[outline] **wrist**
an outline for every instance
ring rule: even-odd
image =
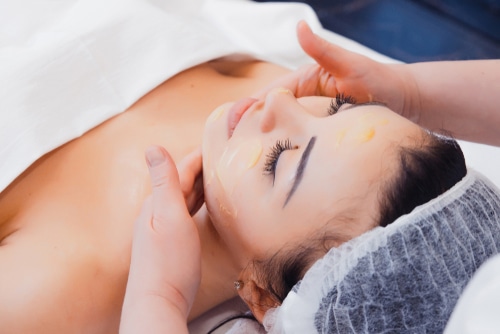
[[[421,115],[420,113],[422,109],[421,92],[417,81],[412,70],[411,65],[407,64],[398,64],[396,70],[400,79],[401,85],[401,101],[402,101],[400,110],[398,112],[404,117],[412,121],[417,124],[420,124]]]

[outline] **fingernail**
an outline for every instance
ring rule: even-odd
[[[159,147],[153,146],[146,149],[146,159],[149,166],[149,167],[153,167],[159,165],[165,161],[165,157],[162,151]]]

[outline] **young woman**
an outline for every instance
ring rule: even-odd
[[[240,267],[241,273],[236,287],[260,322],[267,310],[278,306],[311,265],[328,250],[378,225],[385,226],[403,214],[439,195],[457,183],[466,173],[462,154],[454,141],[434,136],[376,103],[352,105],[350,98],[339,96],[329,105],[321,98],[296,98],[286,87],[268,91],[263,99],[247,99],[217,108],[207,122],[204,146],[204,166],[206,201],[215,228]],[[138,263],[142,259],[167,253],[165,246],[144,247],[145,242],[153,240],[147,233],[150,218],[161,227],[171,226],[169,231],[182,240],[189,240],[185,227],[191,224],[176,182],[175,169],[161,150],[153,149],[149,153],[156,152],[158,164],[151,168],[154,184],[163,185],[155,190],[156,206],[137,221],[138,230],[122,326],[124,331],[142,328],[146,318],[150,330],[168,329],[185,330],[185,317],[197,284],[196,279],[186,282],[185,277],[196,277],[197,257],[196,247],[182,253],[191,265],[182,279],[171,277],[165,272],[173,262],[163,257],[153,266]],[[298,34],[306,50],[337,75],[335,79],[319,67],[312,67],[292,75],[276,83],[286,85],[297,94],[306,95],[313,93],[335,94],[341,88],[354,92],[361,99],[375,96],[398,106],[405,106],[404,98],[421,99],[422,103],[449,104],[450,112],[456,112],[453,102],[427,100],[426,89],[414,90],[415,84],[427,68],[447,71],[452,66],[461,76],[472,70],[466,65],[419,65],[424,70],[405,79],[412,67],[391,67],[378,64],[330,45],[311,35],[306,26],[300,25]],[[137,277],[140,269],[163,278],[167,289],[146,280],[146,291],[155,286],[164,304],[144,293],[144,287]],[[372,71],[393,80],[390,85],[376,84],[377,76]],[[159,234],[163,244],[176,244],[172,234]],[[492,133],[481,133],[483,141],[495,142],[499,139]],[[460,128],[448,127],[455,133],[470,132],[468,125],[458,124]],[[403,90],[388,94],[389,86],[401,82]],[[263,160],[263,146],[270,141],[271,150]],[[431,326],[443,328],[448,314]],[[487,113],[495,112],[487,101],[483,106]],[[181,304],[172,291],[180,292],[183,296]],[[347,57],[353,59],[355,66],[347,65]],[[492,63],[475,63],[488,69]],[[154,182],[161,179],[170,181],[168,189],[164,182]],[[494,92],[498,83],[490,80]],[[406,110],[425,111],[407,106]],[[174,206],[166,206],[167,198]],[[336,53],[326,53],[332,47]],[[135,306],[132,301],[143,301]],[[444,114],[435,118],[444,119]]]
[[[337,246],[379,225],[385,226],[415,207],[439,195],[456,183],[466,174],[465,162],[458,146],[454,141],[435,137],[413,123],[382,106],[374,103],[355,105],[338,98],[312,97],[297,99],[287,89],[278,89],[270,92],[264,100],[247,99],[217,108],[207,122],[203,146],[205,197],[209,216],[217,235],[218,244],[224,248],[230,259],[226,264],[226,270],[232,267],[235,273],[242,273],[232,278],[244,282],[240,292],[260,321],[268,309],[282,302],[290,290],[301,278],[308,268],[330,248]],[[184,254],[190,239],[188,235],[176,233],[170,236],[162,254]],[[182,286],[191,292],[190,283],[196,285],[192,271],[196,268],[196,260],[187,261],[184,257],[176,264],[183,267]],[[159,226],[174,226],[176,217],[183,216],[175,213],[165,213],[169,219]],[[184,204],[163,197],[163,201],[157,204],[157,210],[164,206],[175,212],[167,203]],[[171,240],[175,235],[183,250],[175,249]],[[274,265],[272,270],[261,270],[271,260]],[[140,262],[146,255],[138,253],[135,261]],[[180,224],[185,227],[191,224],[185,210],[186,223]],[[172,180],[176,177],[170,175],[162,179]],[[419,182],[419,188],[412,189]]]

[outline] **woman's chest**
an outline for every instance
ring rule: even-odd
[[[32,322],[41,321],[37,316],[42,308],[51,318],[65,310],[81,320],[69,320],[67,325],[79,327],[83,324],[102,324],[103,328],[117,324],[129,266],[133,224],[144,200],[150,193],[151,186],[143,151],[150,145],[162,145],[178,160],[187,153],[200,145],[205,115],[198,113],[175,114],[172,110],[185,106],[176,96],[165,100],[159,95],[144,99],[125,112],[50,153],[39,160],[15,181],[0,197],[0,216],[4,217],[0,224],[0,269],[4,274],[0,279],[0,300],[23,301],[22,309],[32,318]],[[18,279],[22,277],[32,277],[37,286],[33,287]],[[32,306],[43,295],[43,306],[31,312]],[[0,321],[5,313],[0,306]],[[31,291],[28,299],[24,291]],[[189,108],[196,107],[192,102]]]
[[[28,287],[19,281],[19,277],[41,277],[32,281],[38,284],[29,295],[34,298],[43,294],[44,305],[35,303],[31,297],[22,305],[38,305],[45,311],[40,320],[59,314],[61,309],[72,310],[72,314],[79,314],[82,323],[90,324],[103,322],[104,327],[117,325],[128,271],[133,224],[144,199],[150,194],[151,187],[144,155],[145,148],[154,144],[164,146],[176,161],[201,145],[204,123],[210,112],[224,102],[247,96],[264,85],[276,75],[284,73],[281,68],[274,72],[264,67],[250,77],[222,75],[210,68],[201,67],[172,78],[148,94],[126,111],[39,159],[0,195],[0,269],[5,273],[0,279],[0,298],[20,299]],[[36,314],[23,306],[21,314],[36,321]],[[67,323],[80,327],[74,319]]]

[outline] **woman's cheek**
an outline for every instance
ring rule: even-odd
[[[243,141],[234,141],[230,143],[223,153],[215,168],[214,174],[210,181],[216,182],[217,186],[221,188],[221,196],[216,198],[218,208],[221,214],[229,218],[237,218],[238,214],[238,209],[235,203],[235,195],[237,191],[250,185],[243,185],[244,181],[253,170],[256,166],[262,155],[262,145],[259,139],[251,139]]]

